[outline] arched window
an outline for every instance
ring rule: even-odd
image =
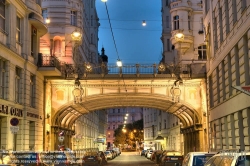
[[[173,17],[173,30],[178,30],[179,28],[179,16],[177,15]]]
[[[199,46],[198,49],[198,60],[206,60],[207,59],[206,50],[206,45],[201,45],[203,46]]]
[[[56,56],[60,56],[61,54],[61,40],[57,39],[54,41],[54,55]]]

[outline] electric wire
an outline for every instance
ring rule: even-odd
[[[105,5],[107,14],[110,27],[110,28],[112,35],[113,40],[115,47],[118,58],[119,60],[119,56],[116,44],[113,31],[112,28],[109,14],[107,4],[105,1]]]

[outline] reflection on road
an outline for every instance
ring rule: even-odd
[[[156,164],[143,156],[138,155],[138,152],[122,152],[121,155],[112,160],[109,160],[107,166],[156,166]]]

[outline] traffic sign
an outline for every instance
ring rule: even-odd
[[[10,120],[10,124],[13,126],[17,126],[19,123],[19,122],[18,118],[13,118]]]
[[[19,130],[19,126],[10,126],[10,131],[11,129],[12,134],[16,134]]]

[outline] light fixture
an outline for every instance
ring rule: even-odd
[[[144,19],[142,22],[142,26],[146,26],[146,21]]]
[[[122,67],[122,63],[120,59],[117,60],[117,65],[118,67]]]
[[[127,119],[127,117],[125,117],[123,118]]]
[[[103,2],[107,2],[107,0],[100,0]]]
[[[50,19],[47,17],[45,21],[47,25],[48,24],[50,23]]]
[[[127,123],[127,121],[124,121],[124,123]]]
[[[182,41],[184,38],[184,34],[180,32],[179,32],[175,34],[175,39],[178,41]]]
[[[79,32],[76,28],[75,31],[72,32],[71,36],[73,40],[77,41],[81,41],[82,35],[80,32],[80,30]]]
[[[126,113],[126,117],[127,116],[130,114]]]

